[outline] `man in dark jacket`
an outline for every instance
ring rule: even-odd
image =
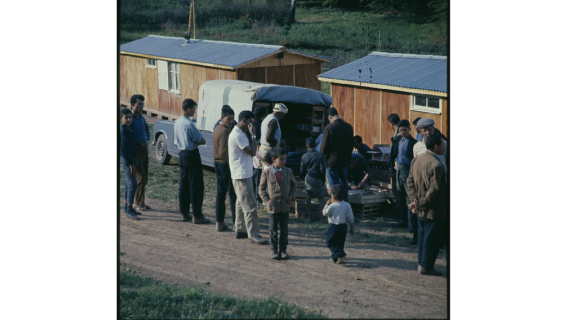
[[[392,226],[395,227],[408,227],[409,231],[413,232],[413,240],[409,241],[409,243],[414,244],[416,243],[416,235],[417,227],[415,222],[416,220],[412,213],[407,207],[410,203],[410,200],[407,195],[407,185],[406,181],[408,177],[410,168],[411,161],[413,160],[413,147],[417,142],[410,133],[410,124],[408,120],[401,120],[398,124],[399,133],[391,149],[390,165],[396,172],[396,179],[398,196],[397,197],[397,203],[396,207],[400,215],[400,221]]]
[[[348,191],[349,189],[347,179],[348,171],[353,145],[353,127],[341,119],[336,109],[332,107],[326,110],[330,124],[325,127],[323,134],[322,142],[320,150],[324,155],[327,177],[330,189],[335,184],[342,184],[345,191],[343,201],[348,202]]]
[[[437,257],[447,223],[448,215],[448,203],[446,175],[444,166],[441,162],[439,156],[444,154],[445,148],[445,144],[442,139],[441,135],[435,134],[425,138],[427,151],[420,156],[413,159],[407,181],[409,198],[413,199],[408,208],[414,211],[418,214],[418,270],[421,274],[438,276],[442,274],[434,269],[435,262]]]

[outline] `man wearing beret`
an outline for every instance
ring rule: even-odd
[[[390,166],[395,170],[396,174],[395,178],[397,186],[397,202],[396,206],[400,215],[400,221],[392,226],[395,227],[408,227],[409,231],[413,232],[416,227],[411,211],[406,207],[410,204],[410,200],[407,195],[407,187],[406,180],[408,177],[411,162],[414,157],[413,152],[413,147],[417,142],[410,133],[410,121],[403,119],[398,124],[399,135],[396,137],[391,150]],[[413,240],[409,243],[415,244],[416,237],[413,237]]]

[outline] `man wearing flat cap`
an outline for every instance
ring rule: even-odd
[[[446,173],[447,171],[446,165],[447,165],[446,159],[447,155],[447,139],[438,129],[434,127],[435,123],[434,120],[426,118],[418,120],[417,127],[425,138],[414,145],[413,152],[415,158],[425,153],[427,150],[425,142],[427,137],[430,135],[437,134],[441,135],[444,144],[445,150],[444,154],[438,156],[445,167]]]
[[[260,138],[261,142],[261,145],[259,149],[259,155],[264,162],[265,157],[270,154],[270,153],[273,148],[280,147],[282,141],[281,137],[282,137],[279,121],[282,120],[287,113],[289,109],[282,103],[274,103],[273,113],[269,115],[262,121],[261,128],[261,137],[253,137],[255,140]]]

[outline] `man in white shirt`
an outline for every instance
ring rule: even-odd
[[[236,216],[234,230],[236,239],[248,237],[251,242],[259,244],[267,244],[267,239],[262,239],[259,233],[259,225],[257,211],[257,205],[253,185],[253,164],[252,157],[256,156],[256,139],[254,127],[251,123],[254,118],[254,112],[244,110],[240,113],[238,118],[238,122],[229,136],[228,142],[230,171],[237,199],[236,204]],[[247,129],[252,136],[250,142],[245,132]]]
[[[180,150],[179,155],[180,176],[179,203],[180,212],[182,215],[182,222],[190,221],[189,208],[192,203],[193,211],[193,223],[198,224],[205,224],[210,223],[210,220],[205,218],[202,212],[202,208],[204,193],[204,185],[202,164],[198,146],[206,143],[204,138],[191,119],[197,110],[197,103],[191,99],[185,99],[182,104],[183,116],[176,120],[174,126],[174,145]]]

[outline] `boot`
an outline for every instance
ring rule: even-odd
[[[217,231],[220,232],[228,230],[228,226],[223,222],[217,222],[216,225]]]

